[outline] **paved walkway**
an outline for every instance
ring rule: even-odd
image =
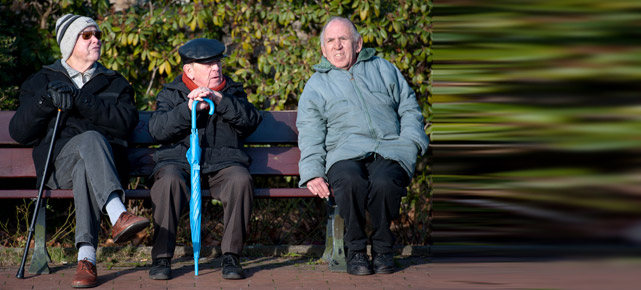
[[[317,264],[315,258],[258,257],[260,258],[243,258],[242,263],[248,276],[245,280],[229,281],[221,278],[220,258],[200,261],[199,276],[194,276],[193,263],[186,259],[172,264],[174,279],[166,281],[149,280],[148,273],[149,266],[108,268],[102,263],[98,264],[99,286],[94,289],[569,289],[594,290],[615,289],[620,290],[641,289],[641,260],[637,258],[581,259],[564,260],[544,259],[519,260],[503,258],[441,258],[397,257],[398,271],[390,275],[354,276],[343,273],[330,272],[326,264]],[[15,278],[17,266],[0,268],[0,289],[71,289],[70,284],[76,267],[76,263],[67,265],[51,265],[52,274],[37,275],[25,274],[25,279]]]

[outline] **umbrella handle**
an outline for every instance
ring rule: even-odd
[[[192,105],[192,129],[195,129],[196,127],[196,119],[197,103],[200,101],[195,99]],[[215,107],[215,106],[212,100],[208,99],[203,99],[203,100],[208,102],[210,105],[209,115],[213,115]]]

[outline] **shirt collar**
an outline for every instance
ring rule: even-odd
[[[88,69],[83,73],[80,72],[71,67],[66,61],[61,61],[62,65],[66,70],[69,76],[79,89],[83,87],[85,83],[89,81],[96,70],[97,66],[97,63],[95,63]]]

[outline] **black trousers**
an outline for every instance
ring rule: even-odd
[[[391,221],[399,217],[399,213],[401,198],[406,195],[410,179],[408,175],[397,162],[382,158],[378,153],[362,160],[345,160],[335,163],[328,172],[328,178],[341,216],[345,221],[346,232],[344,237],[345,245],[348,249],[353,251],[366,250],[368,238],[365,232],[366,218],[366,211],[369,212],[373,230],[369,237],[372,246],[372,250],[378,253],[389,253],[394,245],[395,238],[390,229]]]
[[[244,243],[248,235],[254,195],[253,180],[247,168],[240,166],[232,166],[210,174],[203,175],[203,182],[201,188],[208,185],[212,197],[221,201],[223,205],[224,225],[221,249],[223,253],[230,253],[241,254]],[[190,192],[189,173],[177,165],[167,165],[160,168],[154,175],[154,183],[150,191],[152,202],[154,229],[152,258],[172,258],[175,250],[177,225],[183,209],[189,207]]]

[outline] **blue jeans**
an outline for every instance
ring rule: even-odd
[[[98,237],[101,215],[110,193],[115,192],[119,194],[121,201],[124,201],[125,193],[118,176],[111,147],[103,135],[95,131],[88,131],[70,138],[54,161],[51,175],[45,184],[51,189],[73,189],[76,220],[75,242],[77,247],[80,243],[89,243],[96,248],[98,244]]]

